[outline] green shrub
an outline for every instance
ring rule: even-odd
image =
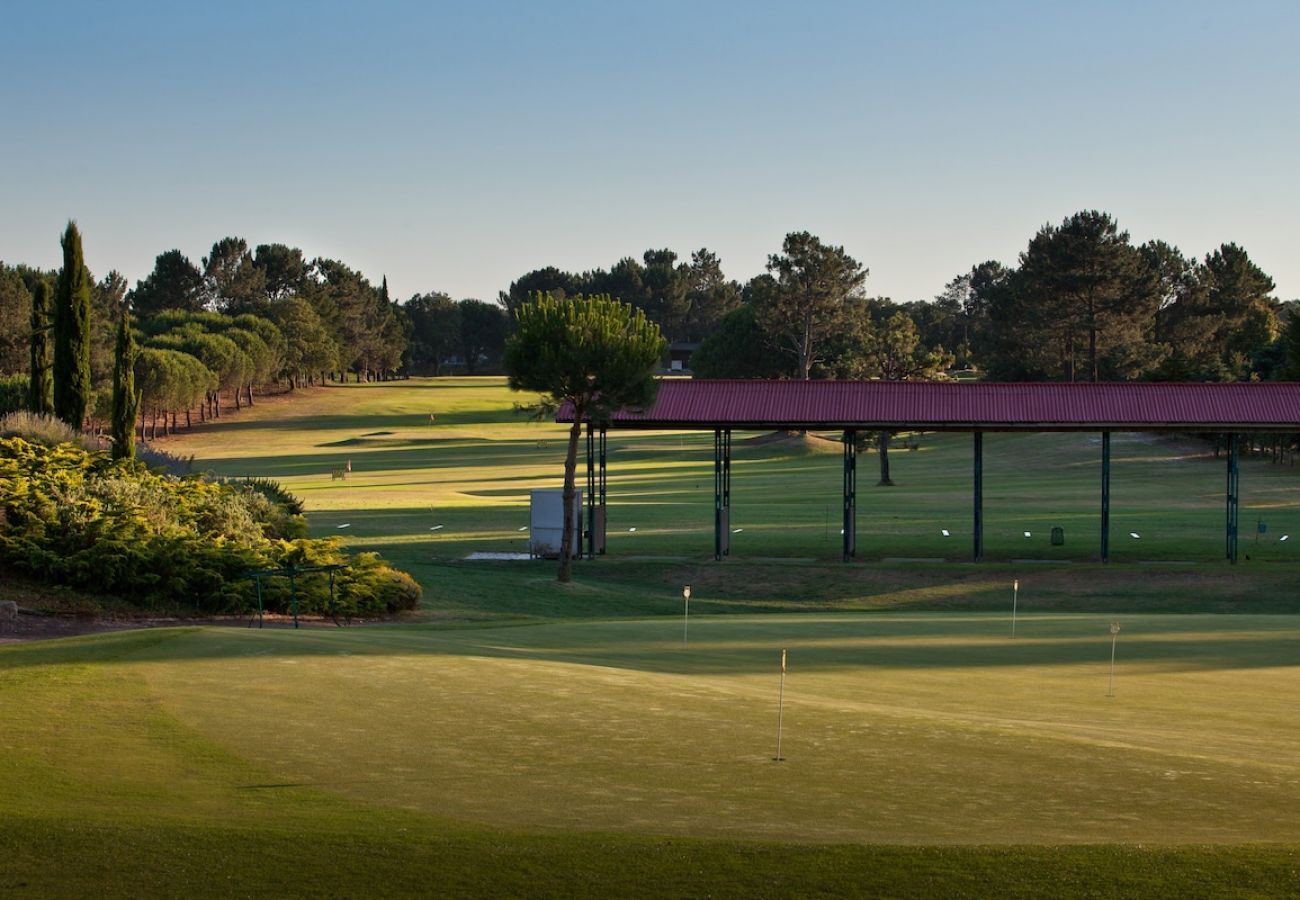
[[[30,380],[28,375],[16,374],[0,378],[0,416],[28,409],[30,398]]]
[[[50,446],[13,437],[0,440],[0,561],[56,585],[90,588],[154,609],[190,608],[209,613],[243,612],[256,607],[256,586],[248,571],[319,565],[346,565],[335,577],[335,601],[341,611],[358,615],[396,612],[419,605],[420,586],[373,554],[345,555],[335,539],[305,539],[303,518],[249,485],[211,483],[195,477],[178,478],[154,472],[134,460],[112,461],[104,451],[90,452],[69,443]],[[329,610],[329,577],[315,574],[301,576],[297,585],[300,612],[309,613]],[[264,580],[264,608],[288,612],[290,603],[287,579]]]

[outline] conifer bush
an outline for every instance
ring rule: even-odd
[[[256,607],[256,588],[247,571],[338,563],[348,567],[335,574],[335,609],[350,615],[393,613],[418,606],[420,586],[373,553],[346,554],[335,539],[308,539],[300,508],[276,500],[273,491],[239,483],[216,483],[155,472],[133,459],[112,460],[104,451],[89,451],[68,442],[51,446],[9,436],[0,442],[0,562],[51,583],[119,595],[125,600],[153,610],[184,610],[216,614],[248,611]],[[297,578],[296,591],[300,613],[324,613],[330,604],[328,576],[306,575]],[[263,606],[271,612],[288,612],[290,600],[286,579],[263,580]]]

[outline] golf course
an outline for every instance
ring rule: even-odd
[[[1099,437],[1088,433],[988,434],[984,441],[984,562],[971,563],[971,435],[896,435],[891,455],[893,487],[875,487],[875,453],[859,456],[856,560],[841,562],[841,447],[836,434],[734,434],[729,558],[713,560],[713,433],[610,431],[608,554],[576,563],[573,583],[557,584],[554,561],[508,558],[528,553],[529,491],[560,487],[568,428],[531,417],[501,378],[463,378],[327,385],[269,399],[157,444],[213,476],[271,478],[303,501],[313,537],[337,536],[350,551],[377,551],[423,586],[422,608],[397,619],[334,623],[185,622],[182,597],[176,621],[64,639],[0,643],[0,896],[494,895],[507,896],[1268,897],[1300,894],[1300,470],[1254,455],[1241,459],[1241,562],[1224,560],[1224,466],[1210,443],[1184,435],[1115,434],[1112,445],[1111,562],[1098,564]]]

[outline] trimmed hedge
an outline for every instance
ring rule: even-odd
[[[263,485],[208,482],[196,477],[179,478],[151,471],[135,460],[112,461],[104,451],[89,452],[69,443],[51,447],[13,437],[0,440],[0,561],[48,582],[113,594],[149,609],[189,609],[210,613],[246,612],[256,607],[256,585],[244,575],[250,570],[340,563],[349,566],[335,575],[336,599],[340,613],[359,615],[396,612],[418,606],[419,584],[372,553],[347,555],[334,539],[305,539],[305,522],[295,508]],[[327,576],[305,575],[297,579],[298,606],[303,613],[325,612],[330,604]],[[288,611],[289,591],[286,579],[263,580],[263,604],[269,611]]]

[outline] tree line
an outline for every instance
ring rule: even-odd
[[[58,353],[84,355],[88,372],[70,370],[58,382],[86,399],[81,422],[110,422],[115,351],[123,316],[130,312],[140,427],[153,435],[251,402],[261,387],[277,382],[287,388],[342,378],[383,379],[413,374],[499,371],[514,312],[531,297],[612,296],[640,311],[671,341],[698,345],[690,367],[701,377],[930,379],[961,371],[996,380],[1187,380],[1300,379],[1300,319],[1274,297],[1274,283],[1238,244],[1227,243],[1196,258],[1159,239],[1136,245],[1107,212],[1084,211],[1040,228],[1012,266],[987,260],[956,276],[931,300],[900,303],[867,294],[868,269],[844,249],[807,232],[789,233],[762,273],[743,283],[725,276],[719,256],[705,247],[684,258],[662,247],[578,274],[547,266],[520,276],[491,303],[428,291],[398,302],[340,259],[314,258],[287,244],[248,245],[242,238],[222,237],[197,264],[177,249],[158,254],[152,271],[132,288],[116,270],[96,280],[82,262],[53,271],[0,263],[0,372],[19,374],[24,383],[0,383],[0,399],[54,392],[53,367]],[[63,283],[84,302],[60,320],[55,296]]]
[[[108,428],[112,420],[114,398],[128,373],[138,408],[137,432],[146,437],[221,415],[223,407],[253,404],[255,392],[277,383],[288,389],[354,376],[358,381],[499,367],[508,326],[505,308],[472,299],[456,303],[440,292],[415,296],[404,304],[391,300],[385,279],[377,286],[340,260],[306,257],[298,248],[268,243],[250,249],[244,239],[229,237],[217,241],[197,265],[177,249],[158,254],[152,271],[132,288],[116,270],[97,281],[83,263],[80,231],[71,222],[64,236],[65,264],[55,271],[0,263],[0,373],[0,412],[21,407],[58,416],[76,427]],[[130,353],[129,373],[122,370],[121,353]]]
[[[994,380],[1159,380],[1222,381],[1300,377],[1300,318],[1289,315],[1297,302],[1281,303],[1273,295],[1274,283],[1237,243],[1225,243],[1198,259],[1159,239],[1136,245],[1108,212],[1082,211],[1038,230],[1013,266],[987,260],[952,278],[934,299],[901,303],[866,293],[867,268],[843,249],[807,232],[789,233],[762,273],[743,283],[725,278],[716,255],[705,249],[680,262],[670,250],[652,250],[603,269],[578,274],[547,267],[524,274],[500,295],[500,304],[512,310],[537,291],[558,297],[608,293],[640,309],[672,341],[699,342],[690,367],[702,377],[761,378],[923,378],[959,369]]]

